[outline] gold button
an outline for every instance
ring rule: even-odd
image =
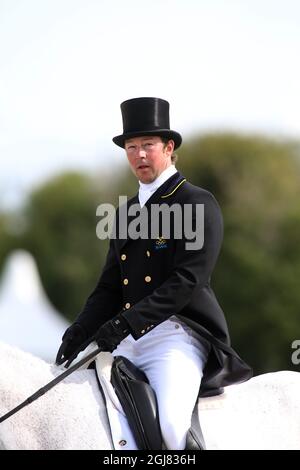
[[[148,249],[146,252],[147,257],[150,257],[150,251]]]
[[[130,308],[131,304],[129,302],[125,304],[125,308],[128,309]]]
[[[145,279],[145,280],[147,283],[151,282],[151,277],[150,276],[146,276]]]
[[[143,330],[142,329],[141,334],[144,334],[145,332],[145,330]]]
[[[124,261],[126,260],[126,254],[122,254],[121,256],[121,260]]]
[[[123,281],[123,284],[126,285],[127,285],[129,281],[128,280],[126,277]]]

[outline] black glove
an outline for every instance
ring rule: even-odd
[[[113,319],[108,321],[101,326],[95,335],[94,339],[97,343],[99,347],[101,347],[103,351],[107,351],[111,352],[118,346],[120,342],[130,334],[130,328],[127,322],[121,314],[117,314]]]
[[[77,356],[81,350],[85,349],[86,346],[87,334],[83,327],[78,323],[74,323],[66,330],[62,338],[62,343],[58,351],[56,358],[56,364],[60,365],[71,357],[76,352],[78,353],[73,357],[73,361]]]

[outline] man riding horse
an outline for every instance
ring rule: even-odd
[[[210,280],[220,251],[223,234],[222,216],[218,203],[211,193],[188,182],[175,166],[176,157],[173,152],[181,145],[182,139],[179,133],[170,129],[169,116],[169,102],[158,98],[134,98],[121,103],[123,133],[113,138],[115,144],[125,149],[129,164],[139,183],[138,194],[117,210],[114,230],[105,264],[97,284],[74,323],[66,330],[56,361],[59,365],[68,360],[68,366],[92,337],[104,351],[110,351],[116,357],[124,357],[144,373],[156,395],[160,427],[166,449],[184,449],[189,447],[188,439],[192,414],[198,397],[221,393],[224,386],[250,379],[251,369],[230,346],[229,332],[223,312],[210,285]],[[163,217],[156,215],[167,208],[172,215],[167,228]],[[197,243],[197,239],[202,232],[204,243]],[[141,216],[136,223],[133,216],[138,212]],[[193,233],[195,242],[190,241]],[[203,443],[199,443],[199,448],[203,448]]]

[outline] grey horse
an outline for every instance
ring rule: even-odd
[[[257,376],[245,383],[226,387],[222,396],[199,399],[199,415],[207,449],[300,449],[300,372],[282,371]],[[75,449],[108,450],[113,449],[105,406],[99,390],[94,370],[84,369],[76,371],[40,398],[0,424],[0,449],[19,450],[71,450]],[[16,348],[0,343],[0,415],[2,416],[62,372],[55,366]]]

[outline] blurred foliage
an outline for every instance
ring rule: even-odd
[[[8,231],[16,246],[30,251],[36,259],[43,284],[46,291],[54,306],[68,318],[72,320],[79,311],[86,297],[92,289],[95,283],[104,259],[105,250],[96,236],[95,230],[96,224],[96,207],[102,200],[101,191],[94,181],[88,176],[76,173],[67,173],[54,178],[32,192],[22,212],[12,215],[13,220],[26,220],[20,233],[16,233],[15,224],[11,222]]]
[[[300,290],[298,286],[300,275],[300,154],[298,142],[278,140],[261,136],[214,133],[192,138],[180,148],[177,167],[191,182],[212,192],[220,204],[224,218],[224,244],[212,280],[213,287],[228,321],[233,346],[254,368],[255,374],[281,369],[297,369],[291,362],[291,341],[300,338]],[[93,177],[76,173],[67,173],[54,178],[33,191],[21,213],[13,214],[0,214],[0,264],[8,252],[17,247],[29,250],[36,258],[45,289],[56,308],[71,320],[77,315],[88,295],[94,287],[103,265],[108,243],[97,239],[95,230],[97,225],[96,208],[102,201],[117,204],[119,195],[135,195],[138,186],[135,178],[128,169],[121,174],[100,174]]]

